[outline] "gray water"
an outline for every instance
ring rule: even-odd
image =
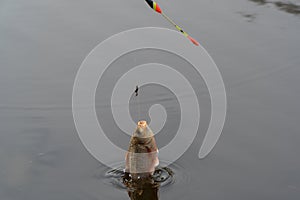
[[[241,0],[208,0],[198,1],[160,0],[159,3],[173,19],[193,36],[198,39],[214,59],[223,77],[227,93],[228,107],[226,122],[221,138],[209,156],[202,160],[197,157],[199,149],[209,117],[204,117],[203,126],[193,144],[188,150],[173,166],[176,173],[174,184],[161,188],[159,194],[161,200],[174,199],[279,199],[298,200],[300,196],[300,130],[299,126],[300,112],[300,53],[300,27],[299,0],[293,0],[291,5],[273,1]],[[0,196],[0,200],[64,200],[129,199],[126,190],[116,188],[101,176],[108,169],[92,157],[85,149],[78,137],[72,117],[71,101],[73,84],[77,71],[86,55],[99,43],[111,35],[133,28],[151,26],[172,28],[162,17],[152,12],[142,0],[127,1],[121,0],[98,1],[94,0],[29,0],[25,1],[11,0],[0,0],[0,7]],[[209,114],[209,100],[207,91],[203,89],[201,99],[203,112]],[[120,142],[119,146],[126,146],[128,140]],[[160,141],[162,145],[167,141]]]

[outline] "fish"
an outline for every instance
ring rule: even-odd
[[[148,126],[146,121],[139,121],[136,129],[131,137],[129,147],[125,157],[125,173],[130,174],[132,178],[138,178],[145,177],[153,175],[155,169],[159,164],[158,154],[158,150],[153,132]]]

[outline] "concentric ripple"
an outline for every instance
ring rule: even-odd
[[[160,166],[158,166],[152,176],[147,179],[147,183],[148,183],[146,187],[160,188],[160,190],[166,190],[170,187],[176,184],[176,187],[180,187],[186,185],[190,183],[190,174],[182,167],[174,163],[168,166],[165,161],[160,160]],[[142,185],[141,182],[145,183],[145,179],[137,180],[133,181],[129,175],[125,171],[125,167],[124,162],[120,163],[121,162],[113,164],[114,167],[109,169],[105,167],[100,167],[93,173],[93,177],[102,182],[106,184],[121,190],[136,189],[136,187],[140,187]]]
[[[105,173],[105,178],[110,180],[110,181],[114,187],[115,186],[118,188],[124,188],[124,189],[141,185],[140,183],[143,181],[143,183],[148,183],[147,188],[150,184],[153,187],[162,187],[166,186],[170,184],[174,181],[174,173],[171,168],[165,167],[160,167],[162,166],[157,167],[153,175],[148,178],[147,179],[143,178],[137,180],[133,180],[129,174],[125,173],[125,166],[121,166],[110,170]]]

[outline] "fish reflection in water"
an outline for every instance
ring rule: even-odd
[[[127,187],[128,194],[131,200],[158,200],[159,198],[159,188],[170,184],[173,182],[173,178],[174,174],[172,170],[170,168],[166,167],[157,167],[155,171],[152,175],[146,173],[142,174],[138,178],[134,178],[128,173],[124,173],[124,175],[122,179],[123,184]]]
[[[139,178],[137,178],[133,179],[128,172],[125,176],[122,182],[126,185],[128,193],[128,194],[131,200],[157,200],[159,199],[158,194],[158,192],[160,184],[157,182],[155,182],[152,176],[148,176],[145,174]]]

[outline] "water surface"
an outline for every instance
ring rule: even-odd
[[[159,191],[161,200],[174,199],[279,199],[298,200],[300,195],[300,149],[299,145],[300,91],[299,87],[300,67],[300,33],[299,0],[290,1],[208,0],[198,1],[160,0],[160,6],[204,46],[214,59],[219,68],[224,80],[228,96],[228,109],[227,118],[222,136],[211,154],[203,160],[199,160],[197,156],[209,118],[209,96],[202,80],[199,81],[199,94],[203,116],[199,133],[192,146],[175,164],[179,166],[184,181],[179,181]],[[109,171],[88,153],[78,138],[72,117],[71,102],[72,86],[78,69],[85,56],[100,42],[113,34],[132,28],[151,26],[172,28],[163,18],[150,10],[143,0],[128,1],[64,0],[29,0],[25,1],[11,0],[1,0],[0,5],[0,121],[0,199],[7,200],[65,200],[128,199],[127,191],[115,188],[94,176],[100,171]],[[125,147],[128,141],[122,140],[119,145]],[[160,100],[158,96],[153,96],[153,101]],[[167,139],[160,144],[168,143]]]

